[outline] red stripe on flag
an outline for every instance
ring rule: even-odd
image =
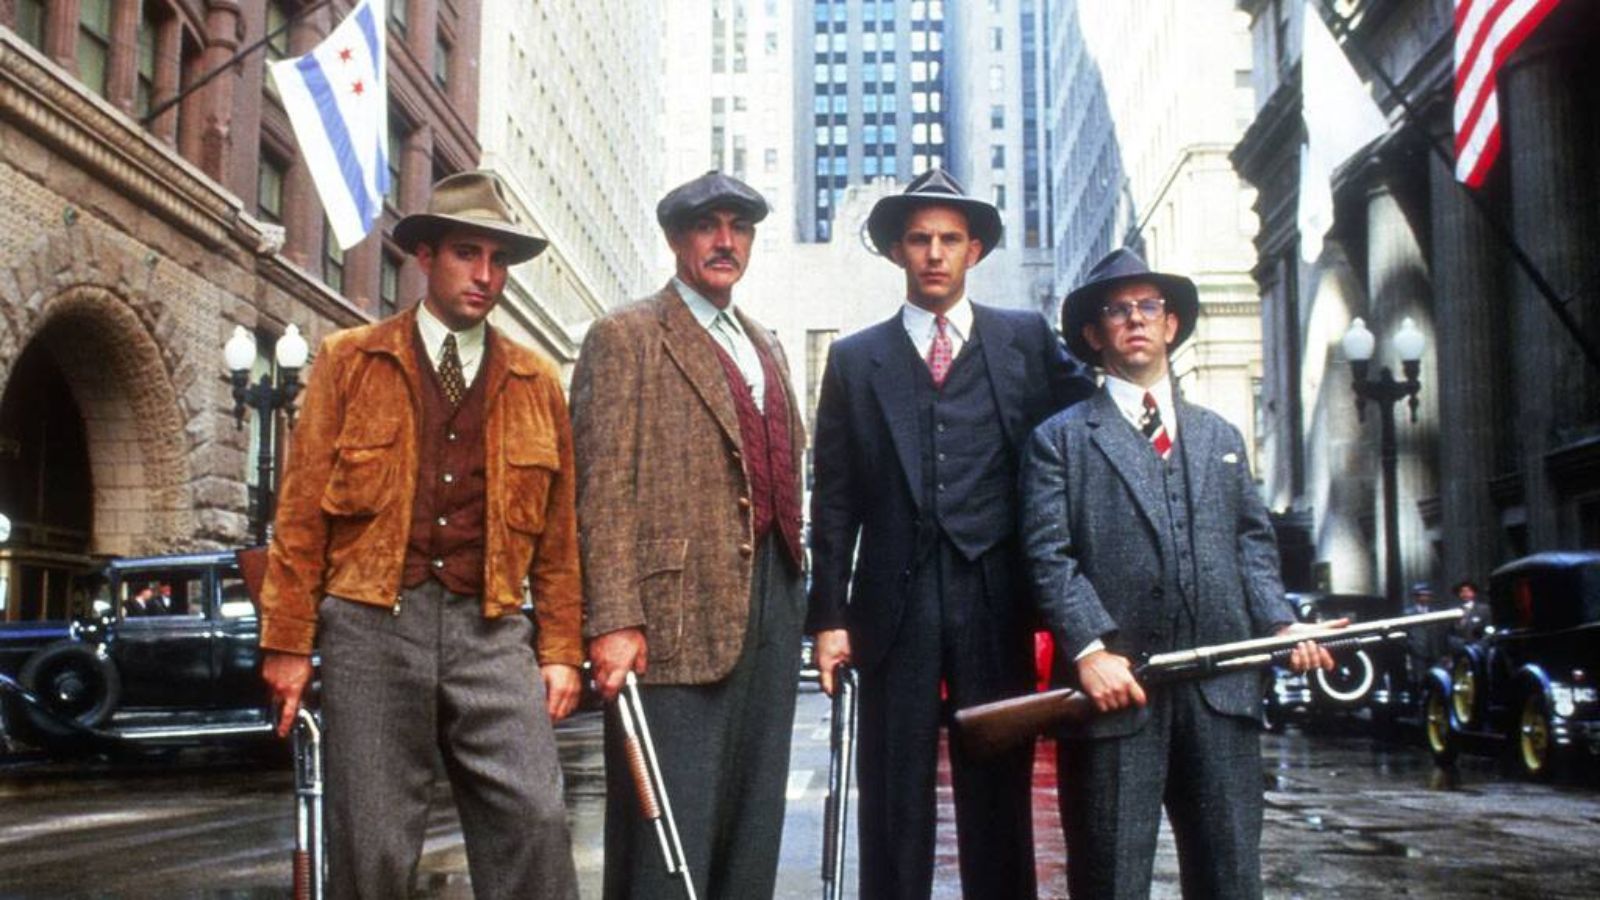
[[[1556,7],[1561,0],[1538,0],[1527,6],[1520,0],[1457,0],[1454,18],[1456,33],[1454,59],[1455,116],[1456,120],[1457,177],[1473,188],[1480,185],[1498,154],[1501,142],[1500,123],[1496,115],[1476,154],[1471,150],[1488,105],[1498,103],[1496,86],[1499,71],[1511,55]],[[1467,84],[1468,80],[1484,53],[1490,54],[1488,67],[1475,89]],[[1506,15],[1512,16],[1510,27],[1495,39],[1495,32]],[[1475,26],[1466,31],[1475,12],[1482,12]]]

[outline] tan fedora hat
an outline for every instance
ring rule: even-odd
[[[505,186],[495,174],[483,171],[467,171],[445,177],[434,185],[427,212],[408,215],[399,221],[392,232],[396,242],[406,253],[413,253],[418,244],[433,240],[451,229],[464,228],[485,232],[505,242],[510,264],[515,264],[532,259],[545,249],[549,242],[521,226],[506,200]]]

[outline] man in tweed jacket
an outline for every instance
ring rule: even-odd
[[[1058,784],[1069,859],[1069,889],[1074,898],[1147,898],[1163,803],[1177,839],[1184,896],[1243,900],[1261,896],[1259,849],[1263,797],[1259,741],[1260,675],[1248,671],[1145,692],[1131,673],[1132,662],[1147,654],[1268,635],[1296,627],[1280,581],[1276,548],[1239,431],[1212,412],[1177,399],[1168,371],[1168,353],[1192,332],[1198,311],[1197,290],[1188,278],[1153,272],[1132,252],[1117,249],[1064,302],[1064,331],[1073,354],[1102,368],[1106,381],[1089,400],[1051,418],[1036,430],[1022,465],[1023,549],[1038,606],[1056,641],[1056,679],[1086,692],[1102,714],[1060,735]],[[1327,651],[1305,641],[1293,653],[1296,669],[1333,665]]]

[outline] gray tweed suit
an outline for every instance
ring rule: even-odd
[[[1075,682],[1074,658],[1095,639],[1130,659],[1185,646],[1240,640],[1271,633],[1294,619],[1280,582],[1276,549],[1267,517],[1249,472],[1244,442],[1238,430],[1207,409],[1177,401],[1177,443],[1164,463],[1102,387],[1090,400],[1055,416],[1036,429],[1024,458],[1021,477],[1023,550],[1038,608],[1057,640],[1056,681]],[[1061,734],[1061,804],[1069,855],[1069,885],[1074,897],[1148,897],[1160,810],[1165,805],[1177,839],[1186,897],[1258,898],[1261,785],[1258,725],[1261,683],[1258,673],[1240,673],[1151,691],[1149,706],[1095,719]]]

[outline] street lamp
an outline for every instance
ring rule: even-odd
[[[230,372],[236,427],[242,427],[247,408],[255,410],[259,429],[258,486],[255,526],[257,543],[266,544],[273,513],[274,480],[273,451],[273,429],[276,410],[285,408],[291,427],[294,419],[293,403],[301,388],[298,373],[307,361],[309,348],[296,325],[290,323],[274,347],[278,379],[274,385],[271,373],[263,373],[256,384],[249,384],[250,371],[257,357],[255,337],[243,325],[237,326],[224,348],[225,363]]]
[[[1377,340],[1361,318],[1355,319],[1341,341],[1344,354],[1350,362],[1359,420],[1364,421],[1365,401],[1372,401],[1378,406],[1381,416],[1381,449],[1386,567],[1386,595],[1398,610],[1402,600],[1402,576],[1399,557],[1399,535],[1397,517],[1397,455],[1394,406],[1402,399],[1407,399],[1412,423],[1417,422],[1420,362],[1426,340],[1411,318],[1406,317],[1392,340],[1392,347],[1402,363],[1404,381],[1395,379],[1389,366],[1383,367],[1376,379],[1369,379],[1368,370]]]

